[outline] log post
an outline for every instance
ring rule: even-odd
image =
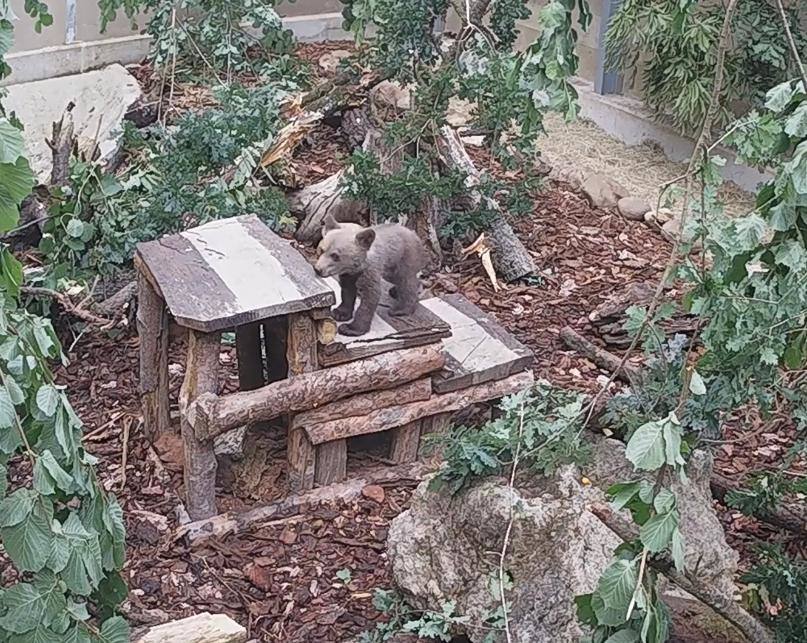
[[[208,518],[216,514],[215,487],[217,465],[213,440],[201,440],[197,438],[192,427],[188,421],[187,412],[190,403],[203,393],[217,393],[220,344],[220,333],[201,333],[190,329],[188,336],[188,342],[185,377],[180,393],[181,430],[184,447],[184,474],[187,510],[193,520]]]
[[[286,356],[287,332],[287,326],[285,317],[268,318],[263,324],[263,328],[266,360],[266,380],[268,384],[286,379],[289,373],[289,368]]]
[[[416,420],[392,430],[389,459],[398,464],[415,461],[418,455],[422,420]]]
[[[346,477],[347,467],[347,440],[341,439],[315,447],[315,483],[322,486],[344,481]]]
[[[138,273],[138,295],[137,324],[139,339],[139,385],[145,435],[153,443],[162,433],[170,431],[170,420],[168,374],[169,325],[167,308],[162,298],[142,273]]]
[[[441,450],[429,450],[429,441],[424,439],[428,436],[435,438],[446,435],[450,430],[451,426],[452,412],[446,412],[437,414],[423,419],[421,426],[421,438],[419,448],[419,457],[429,456],[442,457]]]
[[[317,332],[315,320],[305,312],[288,316],[287,357],[289,378],[317,370]],[[292,428],[293,418],[290,418],[287,451],[290,488],[294,491],[311,489],[315,483],[316,465],[316,457],[315,450],[303,427]],[[338,462],[339,457],[337,446],[329,456],[329,462]],[[346,449],[346,441],[342,441]]]

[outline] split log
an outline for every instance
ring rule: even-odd
[[[313,506],[324,503],[349,502],[359,497],[363,488],[368,485],[395,484],[399,486],[409,482],[416,486],[433,468],[423,463],[418,462],[399,466],[387,467],[368,473],[362,477],[326,487],[321,487],[298,494],[292,494],[281,500],[241,513],[230,512],[180,526],[175,533],[175,538],[185,538],[193,545],[211,538],[221,538],[231,534],[243,533],[252,527],[274,519],[278,519],[301,514]]]
[[[436,139],[437,151],[442,163],[451,171],[457,171],[467,176],[465,183],[469,191],[469,196],[472,206],[476,207],[484,201],[485,208],[496,213],[485,236],[491,243],[493,261],[498,275],[506,281],[511,282],[535,272],[535,265],[529,253],[502,214],[500,206],[494,199],[484,196],[477,188],[480,182],[480,174],[464,147],[460,136],[451,126],[443,126],[440,130],[440,136]]]
[[[365,391],[388,388],[400,385],[442,368],[445,364],[445,357],[439,345],[430,345],[375,355],[360,362],[353,362],[301,375],[270,384],[254,391],[236,393],[220,397],[211,393],[200,396],[187,412],[188,421],[200,439],[211,440],[219,434],[248,423],[272,419],[286,413],[307,410]]]
[[[778,528],[784,529],[801,536],[807,535],[807,507],[802,500],[801,505],[795,504],[789,506],[785,503],[764,515],[754,516],[759,520]],[[725,496],[731,491],[735,491],[740,488],[736,483],[718,474],[713,473],[710,484],[713,497],[725,505]]]
[[[74,121],[72,113],[75,104],[71,101],[67,106],[60,120],[52,124],[52,137],[47,143],[52,153],[51,185],[55,187],[62,187],[68,185],[70,178],[70,160],[74,150],[76,142],[74,131]]]
[[[421,434],[422,420],[417,420],[396,428],[392,430],[389,459],[396,464],[417,461]]]
[[[351,222],[367,225],[375,223],[375,218],[364,203],[346,197],[343,193],[342,180],[352,169],[348,167],[325,179],[291,194],[288,199],[290,213],[301,221],[295,235],[296,240],[303,242],[317,242],[320,238],[324,219],[329,215],[339,222]],[[383,135],[379,130],[371,127],[367,131],[361,148],[381,160],[381,171],[387,173],[393,172],[399,165],[403,157],[402,151],[393,154],[385,143]]]
[[[170,431],[170,418],[168,372],[169,327],[167,308],[162,298],[156,291],[145,276],[138,273],[138,295],[137,326],[139,338],[139,389],[143,419],[144,434],[152,443],[162,434]]]
[[[612,373],[619,368],[622,359],[599,347],[569,327],[564,327],[560,332],[560,337],[568,347],[580,353],[599,367]],[[634,384],[639,381],[641,377],[640,370],[635,366],[626,362],[618,372],[617,377],[630,384]]]
[[[324,486],[344,481],[347,476],[347,440],[338,440],[321,446],[316,449],[315,458],[315,471],[314,480],[317,485]]]
[[[501,380],[489,382],[461,390],[434,396],[427,400],[379,409],[366,415],[333,420],[305,428],[313,445],[323,444],[335,440],[387,430],[405,425],[430,416],[459,410],[474,404],[506,396],[530,387],[535,382],[532,371],[525,371]]]
[[[286,357],[288,365],[289,381],[293,383],[296,377],[316,371],[318,367],[317,354],[317,339],[316,322],[306,313],[298,313],[288,316],[288,323]],[[310,489],[314,486],[316,461],[314,449],[303,430],[298,428],[290,428],[288,432],[287,452],[289,483],[292,490]],[[346,444],[341,450],[338,445],[332,450],[337,451],[344,450],[346,464]],[[338,460],[340,456],[336,452],[333,459]],[[291,427],[292,417],[289,421]]]
[[[181,419],[181,429],[184,451],[184,475],[187,510],[192,519],[197,520],[206,518],[216,515],[215,490],[217,464],[213,442],[199,439],[187,418],[190,404],[200,396],[206,394],[215,395],[218,389],[218,382],[220,339],[220,333],[203,333],[189,329],[185,377],[180,391],[179,404]]]
[[[109,318],[117,318],[125,316],[127,308],[130,309],[132,304],[137,298],[138,285],[136,280],[132,280],[125,285],[116,292],[102,301],[93,305],[92,308],[95,312]]]
[[[145,634],[135,637],[135,643],[243,643],[247,641],[247,630],[224,614],[217,614],[213,615],[204,612],[193,616],[149,628]]]
[[[432,387],[430,378],[425,378],[394,388],[363,393],[296,414],[292,424],[292,428],[314,425],[333,420],[365,415],[379,409],[411,402],[427,400],[431,397]]]
[[[685,570],[683,573],[678,572],[666,554],[659,554],[648,558],[648,564],[668,578],[679,587],[705,604],[743,633],[750,643],[773,643],[775,639],[769,629],[741,606],[731,597],[703,584],[701,580]],[[635,525],[616,513],[606,504],[591,507],[592,513],[625,542],[630,542],[639,538],[639,532]]]

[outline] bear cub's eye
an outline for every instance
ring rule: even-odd
[[[331,252],[333,253],[330,253],[330,258],[334,261],[338,261],[339,259],[339,254],[335,252]]]

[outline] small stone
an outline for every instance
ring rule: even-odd
[[[668,221],[664,222],[661,228],[661,233],[663,237],[671,243],[675,243],[680,235],[681,231],[681,223],[679,218],[675,218]]]
[[[604,208],[614,208],[619,200],[627,195],[627,190],[617,182],[606,176],[596,173],[592,173],[587,176],[582,184],[581,189],[588,200],[593,207]]]
[[[370,97],[373,102],[378,105],[394,108],[398,110],[408,110],[411,106],[411,92],[407,87],[403,87],[397,83],[392,81],[383,81],[370,91]]]
[[[268,592],[272,586],[272,575],[271,571],[261,566],[254,563],[251,563],[246,566],[245,571],[247,577],[255,587],[263,591]]]
[[[645,214],[651,211],[651,206],[641,199],[636,197],[624,197],[617,202],[617,207],[621,215],[626,219],[634,221],[643,221]]]
[[[385,499],[385,492],[382,486],[375,485],[367,485],[362,490],[362,495],[367,498],[379,504],[383,503]]]
[[[450,97],[446,115],[446,122],[453,127],[457,128],[467,126],[472,118],[472,112],[474,108],[473,104],[467,100]]]
[[[351,52],[341,49],[337,49],[332,51],[327,52],[320,57],[318,61],[318,65],[328,76],[336,73],[342,61],[343,60],[351,56]]]
[[[184,445],[182,439],[179,435],[171,433],[162,433],[155,442],[154,446],[161,460],[167,469],[174,472],[179,472],[183,470],[184,462]]]
[[[286,526],[283,530],[280,536],[280,539],[284,544],[289,545],[296,543],[298,536],[297,532],[294,528],[290,526]]]

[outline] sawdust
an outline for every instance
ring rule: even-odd
[[[633,195],[641,198],[655,208],[661,186],[683,174],[686,165],[669,160],[659,146],[649,143],[633,146],[629,146],[609,135],[592,122],[582,119],[567,124],[558,114],[548,114],[545,119],[547,134],[539,139],[538,147],[547,162],[554,167],[572,166],[587,172],[597,172],[617,180]],[[734,216],[750,212],[754,206],[754,197],[733,183],[725,182],[720,192],[727,214]],[[681,203],[673,198],[669,207],[674,208]]]

